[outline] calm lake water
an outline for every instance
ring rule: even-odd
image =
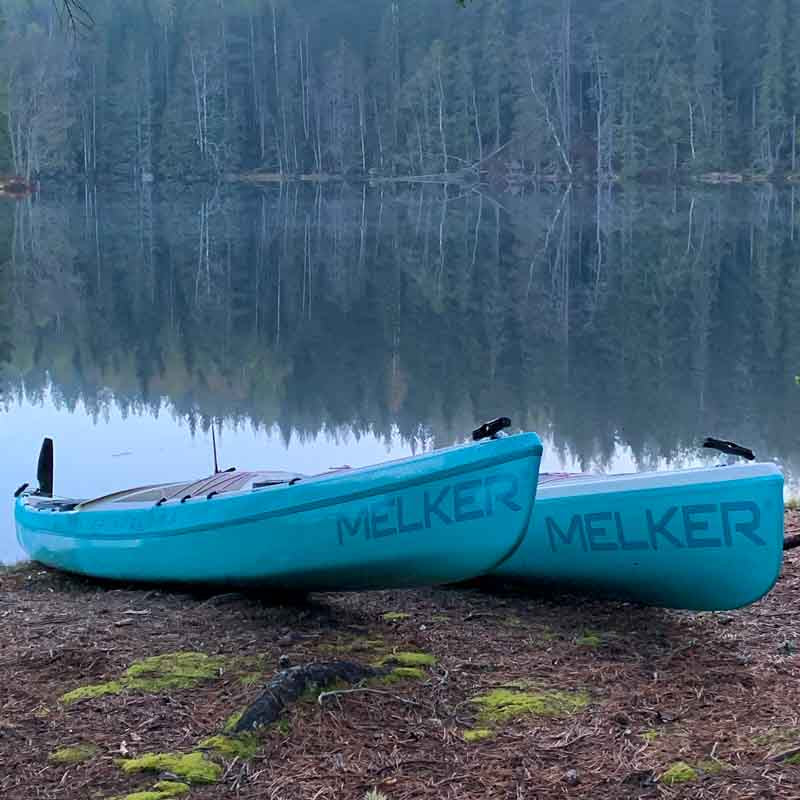
[[[503,414],[543,436],[546,469],[628,470],[708,462],[699,445],[707,434],[736,440],[781,463],[793,491],[800,469],[800,282],[800,192],[769,187],[641,188],[550,187],[500,195],[436,186],[370,187],[330,184],[237,189],[47,190],[36,199],[0,203],[0,492],[9,501],[0,522],[0,562],[21,558],[14,536],[10,494],[21,482],[32,481],[41,437],[55,438],[56,492],[75,496],[208,473],[211,467],[210,420],[218,420],[221,464],[313,471],[341,464],[360,465],[462,440],[479,421]]]

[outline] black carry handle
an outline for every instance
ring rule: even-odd
[[[703,446],[705,448],[714,449],[729,455],[738,456],[750,461],[755,460],[755,455],[752,450],[732,442],[723,440],[719,440],[708,436],[704,441]]]
[[[472,432],[472,437],[473,441],[479,441],[486,438],[497,438],[497,434],[504,429],[511,426],[511,420],[507,417],[501,417],[484,423]]]

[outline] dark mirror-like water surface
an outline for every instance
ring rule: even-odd
[[[283,467],[303,472],[343,464],[360,465],[464,439],[477,422],[503,413],[544,438],[544,469],[641,469],[709,460],[697,446],[707,434],[736,440],[780,463],[793,487],[800,464],[800,237],[800,195],[771,187],[639,188],[548,187],[510,196],[432,185],[370,186],[277,184],[259,188],[46,191],[34,199],[0,203],[0,490],[9,500],[0,532],[0,562],[19,558],[10,506],[14,487],[33,478],[42,435],[56,439],[56,492],[77,495],[207,473],[211,465],[209,422],[218,420],[222,465]]]

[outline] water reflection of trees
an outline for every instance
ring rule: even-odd
[[[165,397],[179,414],[247,420],[303,435],[343,428],[388,435],[395,425],[404,437],[450,441],[480,419],[503,411],[588,462],[606,463],[619,443],[629,445],[642,463],[678,456],[707,434],[736,436],[761,451],[794,463],[800,455],[797,387],[800,230],[794,225],[795,197],[772,189],[668,190],[556,187],[500,198],[423,186],[386,189],[338,185],[280,185],[262,192],[219,191],[192,197],[180,191],[53,197],[4,206],[0,222],[3,351],[11,361],[7,382],[23,379],[26,393],[36,396],[49,384],[68,407],[81,400],[98,415],[112,401],[125,409],[158,409]]]

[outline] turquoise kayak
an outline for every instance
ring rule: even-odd
[[[527,529],[534,502],[542,448],[536,434],[524,433],[479,441],[364,468],[343,470],[310,477],[288,473],[239,471],[216,473],[200,480],[141,487],[89,500],[52,498],[52,443],[43,477],[40,457],[40,488],[33,493],[20,487],[15,507],[17,538],[31,559],[67,571],[102,578],[135,581],[256,585],[293,590],[354,590],[409,587],[462,581],[488,572],[517,549]]]
[[[615,596],[651,605],[692,610],[722,610],[746,606],[764,596],[778,579],[783,557],[783,475],[773,463],[756,463],[626,475],[558,474],[540,476],[535,510],[528,533],[517,551],[495,570],[495,575],[507,581],[546,584]]]

